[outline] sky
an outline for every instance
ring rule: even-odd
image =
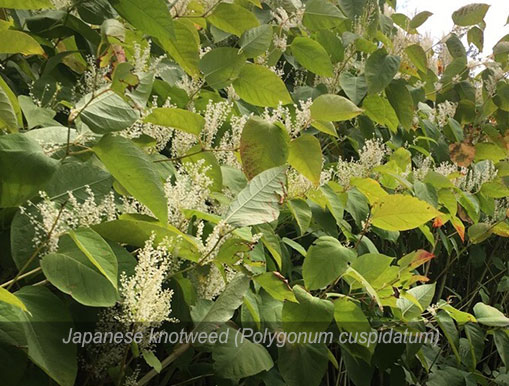
[[[397,11],[410,16],[425,10],[432,12],[434,15],[429,18],[418,30],[422,33],[430,33],[434,40],[438,40],[452,29],[453,25],[451,14],[456,10],[470,3],[485,3],[491,5],[485,18],[487,26],[485,31],[484,52],[485,55],[491,54],[493,46],[497,43],[500,38],[509,33],[509,25],[505,26],[509,13],[509,0],[397,0]]]

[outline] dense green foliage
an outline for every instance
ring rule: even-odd
[[[509,35],[500,40],[489,57],[482,54],[486,4],[470,4],[453,13],[454,30],[437,43],[416,31],[432,14],[423,11],[412,18],[394,11],[397,0],[175,0],[0,0],[0,384],[5,385],[268,385],[509,385],[508,259],[509,235]],[[291,340],[291,333],[369,333],[390,330],[411,333],[440,330],[440,342],[352,342],[314,343]],[[141,334],[140,342],[65,344],[71,327],[74,332]],[[154,343],[146,339],[153,332],[182,332],[229,335],[227,341]],[[267,345],[253,339],[233,340],[237,333],[247,328],[276,335],[278,344]]]

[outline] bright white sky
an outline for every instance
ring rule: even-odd
[[[509,13],[509,0],[397,0],[397,11],[405,14],[411,17],[418,12],[426,10],[434,13],[418,30],[422,33],[429,33],[434,39],[438,40],[452,29],[453,25],[451,14],[456,10],[467,4],[474,3],[485,3],[491,5],[485,18],[487,25],[485,32],[484,43],[484,54],[491,54],[493,46],[497,43],[500,38],[509,33],[509,25],[505,26]]]

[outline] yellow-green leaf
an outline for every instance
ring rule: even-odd
[[[43,55],[44,53],[42,48],[36,40],[26,33],[20,31],[10,30],[2,31],[2,37],[0,40],[0,54],[15,54],[20,53],[26,55]]]

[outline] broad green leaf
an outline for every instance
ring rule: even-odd
[[[175,248],[173,253],[177,256],[193,261],[196,261],[199,255],[195,243],[191,237],[183,233],[173,226],[169,224],[162,223],[151,217],[137,214],[123,214],[116,220],[101,223],[93,226],[94,230],[106,239],[138,247],[143,247],[146,241],[154,234],[155,235],[154,244],[158,244],[168,239],[170,249]]]
[[[322,167],[322,154],[319,140],[311,134],[304,134],[290,142],[289,146],[288,163],[300,173],[312,182],[317,187],[320,183],[320,178]]]
[[[381,92],[389,85],[396,74],[398,72],[401,60],[396,56],[388,55],[384,49],[380,49],[370,55],[366,62],[365,71],[365,75],[368,87],[368,93],[373,94]]]
[[[419,71],[426,73],[428,70],[428,63],[425,51],[419,44],[414,44],[406,47],[405,52],[411,61]]]
[[[317,31],[325,29],[331,29],[341,24],[346,18],[336,6],[327,0],[312,0],[305,4],[306,6],[303,18],[303,25],[310,29]]]
[[[298,303],[288,302],[283,303],[282,317],[283,327],[285,331],[304,332],[321,332],[327,329],[333,318],[334,307],[332,303],[328,300],[321,299],[313,296],[300,286],[296,285],[293,290]]]
[[[476,323],[467,323],[464,328],[465,334],[469,342],[470,347],[470,351],[472,359],[472,367],[475,368],[477,363],[481,361],[484,349],[485,334],[481,327]]]
[[[161,222],[167,223],[168,219],[168,213],[167,200],[163,188],[162,180],[156,171],[149,157],[130,140],[119,136],[114,136],[109,134],[104,136],[93,148],[95,153],[113,176],[129,193],[143,204],[147,206]]]
[[[105,134],[110,132],[123,130],[129,127],[139,118],[139,114],[126,102],[118,95],[112,91],[107,91],[97,96],[92,93],[85,96],[76,106],[71,114],[77,116],[93,131],[100,134]]]
[[[20,309],[24,311],[28,311],[26,307],[23,303],[18,297],[7,290],[1,287],[0,288],[0,302],[3,302],[11,305]]]
[[[117,292],[110,282],[100,273],[85,259],[78,254],[69,255],[67,254],[54,253],[43,256],[40,264],[47,279],[57,288],[61,291],[70,295],[78,302],[87,306],[98,307],[111,307],[117,302]]]
[[[136,0],[110,0],[111,4],[120,15],[132,25],[138,29],[155,38],[160,40],[164,40],[174,36],[173,20],[169,11],[168,6],[163,0],[147,0],[142,3]]]
[[[0,88],[0,128],[5,128],[11,132],[16,132],[18,127],[18,121],[12,104],[7,94],[1,86]]]
[[[305,285],[308,289],[313,290],[322,288],[332,283],[342,275],[348,267],[348,263],[356,257],[355,251],[345,247],[335,238],[328,236],[322,236],[311,246],[307,252],[306,257],[302,266],[302,273]]]
[[[326,344],[287,344],[278,349],[278,363],[279,371],[284,380],[284,385],[293,386],[316,386],[320,385],[321,380],[326,372],[328,364],[328,350]]]
[[[498,352],[502,361],[506,367],[509,365],[509,334],[508,330],[494,330],[493,333],[494,341]]]
[[[376,289],[383,287],[386,283],[387,279],[387,274],[390,273],[390,266],[394,259],[391,257],[377,253],[366,253],[353,260],[351,267]],[[363,286],[362,282],[357,281],[357,283],[350,280],[346,280],[349,282],[352,289],[362,288]]]
[[[37,194],[42,187],[51,177],[57,168],[58,161],[45,155],[39,144],[35,141],[22,134],[12,134],[8,135],[0,136],[0,207],[14,207],[20,205]]]
[[[493,307],[480,302],[474,306],[473,310],[478,322],[484,325],[495,327],[505,327],[509,326],[509,318],[497,309]]]
[[[356,105],[359,104],[366,95],[367,91],[367,86],[366,79],[364,75],[356,76],[346,71],[341,73],[340,78],[339,77],[341,87],[345,93]]]
[[[391,231],[402,231],[416,228],[422,225],[428,221],[439,215],[439,212],[428,203],[411,196],[399,194],[393,194],[382,198],[373,206],[371,218],[371,222],[374,226]]]
[[[406,86],[405,82],[401,80],[397,80],[392,82],[386,89],[386,93],[387,97],[395,112],[403,128],[410,130],[413,124],[414,110],[413,100],[411,95],[409,91]]]
[[[296,37],[292,42],[290,47],[293,55],[301,65],[310,71],[318,75],[329,77],[333,75],[333,67],[327,52],[319,43],[308,37]]]
[[[19,104],[28,125],[28,128],[31,129],[37,126],[50,127],[54,126],[58,126],[61,124],[53,119],[57,113],[51,109],[37,106],[29,96],[21,95],[18,98]]]
[[[350,278],[359,283],[361,287],[365,289],[365,290],[369,295],[377,304],[381,311],[383,310],[383,306],[381,302],[380,298],[377,292],[365,278],[358,272],[352,267],[348,267],[344,274],[346,277]]]
[[[473,44],[482,52],[484,48],[484,31],[478,27],[474,27],[470,28],[467,34],[467,41],[469,45]]]
[[[239,5],[227,3],[219,3],[219,5],[215,6],[211,14],[207,18],[208,21],[216,27],[223,31],[233,34],[239,37],[247,30],[258,26],[259,22],[253,13]]]
[[[416,15],[412,18],[409,24],[409,27],[413,29],[420,27],[423,23],[427,21],[429,17],[430,17],[434,14],[433,13],[428,11],[422,11]]]
[[[342,10],[349,18],[353,19],[359,17],[360,17],[364,10],[364,8],[367,2],[367,0],[339,0],[339,5]]]
[[[20,53],[24,55],[43,55],[44,51],[36,40],[26,33],[20,31],[10,30],[5,30],[1,32],[2,34],[2,38],[0,41],[0,54],[15,54]]]
[[[412,295],[415,300],[417,300],[420,305],[420,307],[413,302],[407,298],[401,297],[397,300],[397,305],[401,312],[402,316],[405,320],[409,320],[413,319],[417,317],[421,314],[422,310],[426,310],[429,305],[430,305],[432,300],[435,293],[436,283],[431,284],[425,284],[412,288],[406,292],[411,295]]]
[[[286,130],[280,126],[266,121],[258,117],[253,117],[248,120],[243,129],[240,140],[240,155],[243,169],[249,180],[265,170],[285,164],[289,156],[288,143],[289,139]]]
[[[42,9],[54,8],[53,3],[49,0],[0,0],[0,8],[21,9],[33,10]]]
[[[467,232],[470,240],[473,244],[477,244],[481,243],[490,237],[492,233],[493,226],[487,223],[476,223],[469,227]]]
[[[304,234],[309,227],[311,222],[312,217],[312,213],[310,208],[308,204],[302,199],[293,199],[287,201],[287,205],[296,221],[300,231],[301,235]]]
[[[14,112],[17,120],[16,128],[22,127],[23,126],[23,122],[21,109],[16,95],[11,89],[8,85],[3,78],[0,77],[0,88],[7,97]],[[2,119],[1,117],[0,120]]]
[[[153,109],[151,113],[146,117],[144,119],[145,122],[152,123],[157,125],[179,129],[185,132],[199,136],[204,126],[205,122],[204,118],[199,114],[186,110],[178,108],[166,108],[162,107]]]
[[[230,224],[237,227],[247,226],[271,222],[275,220],[279,215],[279,210],[280,200],[283,194],[283,189],[285,185],[286,174],[285,173],[286,167],[282,166],[264,171],[253,178],[230,205],[225,217],[225,221]]]
[[[365,195],[371,205],[372,205],[381,199],[388,195],[388,194],[380,185],[376,180],[369,178],[364,178],[352,177],[350,181],[351,185],[356,187],[361,193]]]
[[[161,45],[182,68],[190,75],[196,77],[199,73],[198,64],[199,66],[200,39],[194,23],[189,20],[183,19],[176,19],[173,26],[174,30],[175,38],[168,37],[164,39],[159,39]]]
[[[249,58],[255,57],[265,53],[268,49],[272,41],[272,26],[264,24],[259,26],[246,30],[242,35],[239,41],[240,48],[240,52]]]
[[[62,339],[67,339],[72,323],[71,315],[63,302],[48,289],[42,286],[25,286],[15,293],[26,306],[29,312],[25,314],[26,321],[22,321],[27,342],[29,358],[60,386],[74,386],[77,374],[77,352],[75,344],[64,344]]]
[[[393,133],[397,132],[399,121],[395,111],[387,99],[375,94],[373,94],[368,96],[364,99],[362,107],[369,118],[375,122],[385,126],[389,128]]]
[[[339,95],[325,94],[315,99],[310,109],[312,118],[320,121],[343,121],[350,120],[362,113],[362,110],[349,100]]]
[[[225,88],[238,77],[243,66],[246,58],[238,49],[227,47],[218,47],[208,52],[201,58],[199,68],[204,75],[207,83],[210,87],[217,89]]]
[[[233,82],[233,86],[237,94],[244,100],[252,105],[266,107],[276,107],[281,103],[284,105],[293,102],[283,81],[273,72],[264,66],[247,63],[242,69],[237,79]]]
[[[444,334],[459,364],[461,360],[459,353],[459,334],[455,324],[451,317],[443,311],[438,311],[435,317],[438,325]]]
[[[229,329],[227,336],[229,341],[215,344],[211,349],[212,355],[214,372],[223,378],[232,379],[238,379],[252,376],[264,371],[270,370],[274,364],[272,359],[266,348],[262,344],[252,342],[246,338],[235,339],[237,334],[243,333],[230,327],[224,327],[224,330]]]
[[[200,317],[200,321],[195,321],[196,325],[193,332],[210,332],[216,330],[218,326],[230,320],[236,310],[242,305],[245,294],[249,288],[249,278],[239,273],[228,283],[224,291]]]
[[[293,302],[298,302],[291,288],[289,287],[288,282],[282,275],[277,272],[266,272],[264,273],[253,277],[254,282],[258,284],[271,296],[275,299],[282,301],[287,300]]]
[[[370,323],[359,305],[353,301],[345,297],[346,298],[339,298],[334,301],[334,318],[339,328],[350,333],[363,332],[370,332],[371,328]]]
[[[452,18],[455,24],[459,26],[468,26],[480,23],[483,21],[486,14],[490,6],[491,5],[480,3],[472,3],[474,4],[469,4],[457,10],[452,14]]]
[[[108,279],[115,289],[117,288],[118,266],[117,258],[109,246],[99,234],[89,228],[80,228],[76,230],[70,231],[69,234],[78,247],[99,271]]]

